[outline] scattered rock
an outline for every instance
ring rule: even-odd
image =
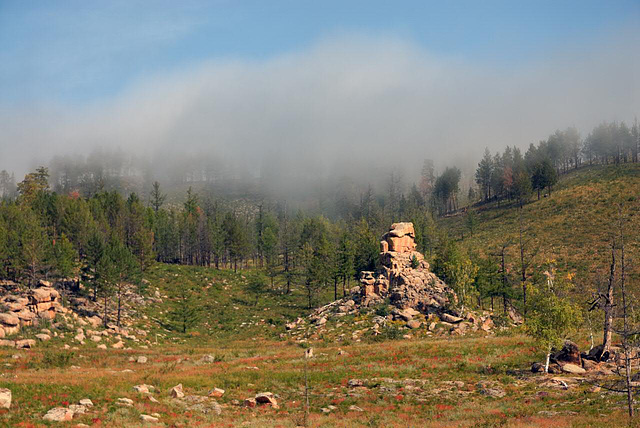
[[[142,414],[141,413],[140,417],[143,422],[158,422],[159,420],[159,418],[150,415]]]
[[[169,395],[174,398],[180,398],[184,397],[183,387],[182,384],[178,384],[170,389],[169,391]]]
[[[253,408],[257,406],[257,402],[255,398],[248,398],[244,400],[243,405],[246,407]]]
[[[69,410],[73,412],[74,415],[79,414],[83,414],[86,412],[87,408],[84,406],[80,404],[70,404],[68,407]]]
[[[10,389],[4,388],[0,388],[0,408],[9,409],[11,405],[12,398],[12,394]]]
[[[264,404],[269,405],[275,409],[279,408],[277,401],[275,398],[273,393],[269,392],[263,392],[265,393],[260,393],[255,396],[255,399],[258,404]]]
[[[361,408],[355,405],[351,405],[349,408],[350,412],[351,411],[363,412],[364,410]]]
[[[35,337],[41,341],[46,341],[51,339],[51,336],[47,334],[41,333],[43,334],[36,334]]]
[[[531,367],[531,371],[534,373],[540,373],[544,372],[544,365],[540,363],[536,362],[534,362]]]
[[[79,404],[84,406],[87,407],[91,407],[94,405],[91,399],[85,398],[86,399],[81,399],[79,402]]]
[[[585,369],[577,365],[573,364],[564,364],[561,368],[563,372],[573,374],[582,374],[587,373]]]
[[[134,401],[128,398],[118,398],[116,403],[119,405],[123,405],[129,407],[130,407],[133,405]]]
[[[409,320],[406,325],[410,328],[412,329],[416,329],[420,327],[422,323],[420,321],[416,320]]]
[[[551,355],[551,360],[560,363],[569,363],[574,365],[581,366],[582,362],[580,351],[578,347],[574,342],[567,340],[564,344],[561,350]]]
[[[443,321],[453,324],[459,323],[464,320],[463,319],[463,318],[452,315],[445,312],[439,314],[440,319]]]
[[[136,392],[145,394],[149,394],[150,393],[155,389],[154,386],[145,384],[141,384],[139,385],[135,385],[133,388]]]
[[[36,341],[32,339],[23,339],[21,340],[16,340],[15,345],[16,349],[28,349],[33,347],[36,343]]]
[[[101,344],[97,346],[97,349],[105,350],[107,349],[107,345],[105,344]]]
[[[140,364],[144,364],[148,361],[146,356],[139,356],[136,361],[136,362]]]
[[[208,394],[209,397],[218,398],[223,396],[225,392],[225,390],[218,388],[213,388]]]
[[[67,408],[61,407],[57,407],[49,410],[43,417],[44,420],[51,421],[60,422],[67,421],[71,421],[74,415],[73,411]]]
[[[353,388],[358,387],[362,387],[364,386],[364,382],[360,379],[349,379],[348,384],[349,387]]]

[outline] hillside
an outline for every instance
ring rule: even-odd
[[[586,301],[589,297],[588,292],[605,280],[611,257],[611,238],[619,233],[619,208],[622,203],[624,220],[624,230],[627,247],[627,260],[631,260],[628,270],[632,275],[632,284],[637,282],[640,265],[636,261],[639,255],[638,239],[640,235],[640,199],[640,164],[585,167],[562,176],[550,195],[537,200],[535,194],[522,210],[522,226],[527,258],[533,255],[530,272],[539,275],[553,265],[565,279],[570,274],[575,291]],[[520,210],[516,204],[504,201],[477,205],[469,209],[476,220],[472,233],[469,227],[468,214],[443,219],[440,223],[464,248],[498,260],[498,253],[502,245],[507,244],[507,265],[511,267],[513,278],[517,280],[520,262],[519,234],[520,230]]]

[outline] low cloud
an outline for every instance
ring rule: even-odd
[[[252,175],[277,175],[287,179],[301,176],[334,174],[373,177],[394,169],[404,171],[405,178],[412,179],[418,172],[424,158],[432,158],[440,165],[455,163],[471,167],[486,146],[496,151],[507,145],[525,146],[541,139],[556,129],[574,125],[584,134],[602,120],[632,120],[640,111],[639,68],[636,56],[638,30],[630,30],[623,36],[597,46],[559,48],[545,57],[515,64],[486,64],[432,55],[407,40],[345,36],[326,39],[306,49],[260,61],[231,60],[196,63],[170,74],[150,76],[134,83],[117,97],[79,106],[53,105],[0,107],[0,166],[18,173],[57,154],[88,153],[95,147],[119,148],[142,156],[211,155],[252,171]]]

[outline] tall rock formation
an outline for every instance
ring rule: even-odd
[[[455,292],[429,270],[429,264],[424,259],[423,255],[416,251],[414,224],[407,222],[392,224],[391,229],[383,235],[380,244],[380,267],[376,272],[366,271],[361,273],[360,280],[361,305],[368,306],[388,297],[393,305],[401,309],[412,308],[424,313],[441,313],[448,305],[457,303],[457,298]]]

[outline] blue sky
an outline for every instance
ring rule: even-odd
[[[184,69],[207,60],[224,59],[261,60],[287,53],[304,50],[321,40],[350,34],[395,38],[408,41],[435,55],[483,64],[522,66],[561,48],[569,49],[604,43],[620,30],[640,23],[640,1],[436,1],[263,1],[22,1],[0,0],[0,101],[3,105],[42,103],[80,104],[111,97],[151,75]]]
[[[472,167],[486,146],[496,151],[507,145],[528,146],[567,126],[576,126],[584,137],[600,121],[633,121],[640,113],[640,1],[517,1],[301,1],[127,1],[0,0],[0,166],[21,172],[63,153],[85,154],[97,147],[120,148],[141,156],[175,152],[209,156],[258,170],[266,163],[302,171],[346,171],[388,169],[392,160],[408,175],[419,172],[423,158]],[[412,156],[386,157],[389,147]]]

